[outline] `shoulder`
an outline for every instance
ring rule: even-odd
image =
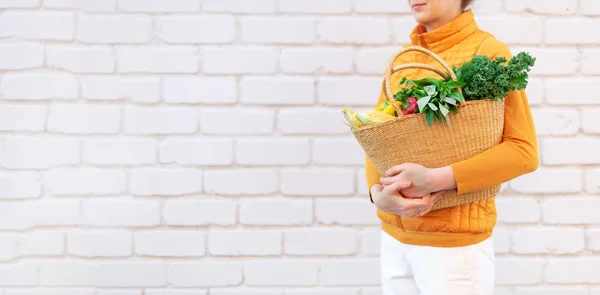
[[[513,56],[508,46],[504,43],[491,34],[487,34],[489,35],[485,38],[484,38],[480,46],[478,54],[487,56],[491,59],[498,57],[506,57],[504,58],[509,59]]]

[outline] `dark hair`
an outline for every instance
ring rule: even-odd
[[[464,10],[474,1],[472,0],[462,0],[462,5],[461,5],[463,10]]]

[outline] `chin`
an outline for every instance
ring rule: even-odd
[[[431,22],[431,18],[427,15],[419,14],[413,14],[413,16],[416,22],[422,25],[426,25]]]

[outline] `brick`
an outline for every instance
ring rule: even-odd
[[[366,178],[366,168],[361,168],[363,169],[359,169],[359,171],[357,175],[357,182],[358,180],[357,189],[357,194],[363,196],[368,196],[369,194],[368,184]]]
[[[211,289],[211,295],[284,295],[284,290],[280,289],[266,288],[253,288],[243,289],[239,288],[231,289],[226,289],[228,288],[223,289]],[[290,291],[286,291],[285,295],[292,294],[288,292]]]
[[[119,226],[146,227],[155,226],[160,223],[160,201],[137,200],[122,198],[90,200],[83,202],[83,214],[84,224],[96,226],[107,226],[112,227]]]
[[[580,30],[595,30],[600,29],[600,24],[592,19],[578,18],[556,18],[545,21],[545,35],[544,42],[548,44],[596,44],[600,43],[600,36],[587,34],[586,34]]]
[[[154,140],[150,139],[121,137],[117,138],[103,137],[98,138],[83,139],[83,161],[86,163],[103,166],[108,165],[136,165],[151,164],[155,162],[156,144]]]
[[[600,63],[600,50],[596,49],[581,49],[581,59],[580,57],[581,72],[584,74],[588,74],[595,75],[600,74],[600,68],[593,66],[596,64]]]
[[[246,225],[310,225],[313,221],[313,209],[312,200],[308,199],[301,199],[293,200],[277,198],[260,198],[262,199],[242,200],[240,210],[240,223]]]
[[[107,12],[116,10],[117,2],[119,0],[44,0],[44,7],[52,9],[69,9],[81,11],[96,12]]]
[[[120,73],[160,73],[164,74],[175,73],[196,73],[199,69],[199,58],[196,48],[187,46],[151,46],[143,47],[121,46],[117,50],[118,69]]]
[[[287,135],[295,135],[316,134],[323,135],[344,134],[349,133],[350,128],[342,123],[343,117],[339,109],[313,107],[311,108],[292,108],[282,109],[279,111],[278,122],[278,130]]]
[[[394,48],[382,47],[383,48],[376,47],[378,48],[368,48],[359,50],[357,54],[356,61],[356,67],[358,72],[362,74],[371,74],[382,75],[388,63],[390,58],[398,49]],[[383,80],[381,76],[378,80],[379,80],[379,89],[381,89],[381,85]]]
[[[19,262],[12,264],[4,265],[0,266],[0,284],[4,287],[18,286],[20,287],[33,286],[37,286],[38,276],[38,270],[35,264],[31,262]]]
[[[566,294],[573,295],[588,295],[588,291],[584,287],[572,286],[555,286],[547,287],[538,286],[534,287],[526,287],[516,288],[515,293],[517,295],[562,295]]]
[[[108,195],[124,193],[126,190],[126,172],[118,169],[79,168],[57,168],[49,171],[47,175],[46,182],[47,189],[55,196],[65,195],[69,196],[76,195]]]
[[[591,90],[600,82],[600,79],[583,78],[575,79],[560,79],[549,79],[546,84],[547,90],[547,95],[546,97],[548,104],[555,105],[590,105],[599,104],[598,100],[588,95]]]
[[[31,8],[39,6],[40,2],[40,0],[4,0],[0,2],[0,8]]]
[[[309,163],[310,144],[307,139],[291,138],[275,138],[256,137],[252,138],[243,138],[237,140],[236,149],[236,163],[243,165],[255,166],[272,165],[284,166],[289,165],[304,165]]]
[[[542,204],[542,209],[544,213],[543,218],[543,222],[547,224],[574,224],[578,225],[587,224],[600,224],[600,217],[597,213],[600,206],[600,199],[591,197],[563,197],[559,198],[546,199]]]
[[[80,78],[83,98],[90,100],[128,100],[140,103],[154,103],[160,101],[160,92],[159,79],[154,77],[146,77],[128,76],[124,77],[108,76],[84,76]]]
[[[487,1],[473,1],[471,5],[472,10],[474,11],[475,15],[492,14],[499,14],[503,12],[504,10],[504,5],[503,0],[491,0]],[[501,295],[499,294],[494,294],[497,295]]]
[[[257,195],[273,193],[277,191],[277,174],[275,170],[267,169],[243,169],[233,170],[204,170],[205,192],[211,194],[234,195]],[[231,183],[237,184],[232,187]]]
[[[17,136],[0,136],[0,166],[5,168],[14,169],[45,169],[60,165],[75,164],[79,162],[79,144],[78,140],[70,138],[46,137],[36,137],[21,135]]]
[[[125,107],[124,114],[124,130],[126,134],[152,135],[173,134],[191,134],[197,132],[197,122],[196,113],[192,109],[181,107],[162,107],[158,108],[142,107],[132,107]]]
[[[359,295],[359,289],[355,288],[325,287],[305,287],[307,288],[290,289],[286,289],[285,295]],[[362,289],[367,291],[367,288]],[[381,292],[378,293],[381,294]]]
[[[19,199],[34,199],[40,197],[42,192],[42,181],[40,178],[39,174],[31,172],[0,172],[0,200]]]
[[[600,193],[600,169],[592,169],[594,170],[587,171],[585,175],[586,191],[590,193]]]
[[[582,188],[582,175],[579,169],[565,168],[542,168],[534,172],[519,177],[511,181],[510,185],[511,189],[517,192],[526,193],[554,194],[561,193],[572,193],[579,192]]]
[[[594,229],[587,229],[586,233],[587,249],[593,251],[600,251],[600,229],[596,228]]]
[[[29,11],[25,12],[17,11],[5,11],[0,17],[0,38],[11,37],[28,40],[43,40],[66,41],[73,40],[74,32],[74,17],[73,13],[65,12],[35,11]]]
[[[399,17],[394,19],[391,23],[392,33],[395,42],[403,43],[407,43],[411,41],[410,35],[417,24],[413,17]],[[391,56],[387,56],[388,60]],[[379,73],[383,74],[383,70]],[[401,5],[396,5],[399,6]]]
[[[330,105],[341,106],[350,105],[355,106],[359,105],[370,106],[378,99],[381,88],[382,82],[381,78],[367,78],[363,77],[359,78],[343,78],[322,78],[319,82],[319,101],[325,105]]]
[[[556,258],[549,260],[546,269],[546,281],[550,283],[569,283],[573,284],[594,283],[596,284],[600,282],[600,278],[594,270],[598,269],[600,266],[600,260],[596,257],[577,257],[575,258]]]
[[[582,112],[582,117],[581,121],[582,129],[585,133],[594,134],[600,134],[600,109],[583,109]]]
[[[77,22],[77,40],[85,43],[96,44],[94,43],[127,44],[135,44],[146,43],[152,40],[152,20],[149,16],[135,15],[115,14],[107,15],[103,14],[93,15],[85,15],[79,15]]]
[[[366,287],[368,288],[364,288],[362,292],[359,294],[364,295],[378,295],[382,294],[382,289],[379,287]],[[414,284],[411,283],[411,287],[414,287],[413,290],[417,290],[416,283]],[[497,295],[499,294],[494,294]]]
[[[158,28],[158,37],[162,40],[168,43],[179,44],[185,43],[192,44],[196,43],[209,44],[213,44],[228,43],[234,40],[236,33],[236,23],[234,18],[230,16],[208,15],[210,16],[183,16],[177,15],[175,16],[167,16],[159,18],[157,22]]]
[[[233,142],[231,139],[215,138],[192,139],[176,138],[170,138],[161,143],[160,148],[160,162],[165,163],[174,163],[182,165],[202,165],[200,166],[211,165],[217,166],[230,165],[233,161]]]
[[[75,200],[45,200],[41,201],[29,202],[7,203],[3,204],[4,213],[0,217],[0,229],[24,230],[39,226],[70,226],[80,224],[81,220],[79,201]]]
[[[243,78],[241,82],[241,103],[249,105],[312,105],[315,101],[315,83],[312,78],[296,77],[284,77],[280,78],[266,77],[250,77],[248,78]]]
[[[203,10],[207,12],[217,12],[240,13],[245,13],[249,14],[254,13],[270,13],[275,11],[275,0],[255,0],[251,2],[244,0],[204,0]]]
[[[118,7],[119,10],[129,12],[148,12],[152,13],[161,12],[198,12],[201,7],[201,0],[171,0],[167,1],[157,0],[146,0],[142,1],[138,0],[119,0]]]
[[[368,228],[361,232],[360,233],[361,244],[360,245],[361,253],[368,256],[379,256],[381,251],[381,232],[382,232],[380,228]]]
[[[0,69],[5,70],[18,70],[35,68],[44,66],[44,46],[40,44],[25,42],[16,42],[12,43],[0,44]]]
[[[165,224],[173,226],[192,226],[215,225],[231,225],[236,223],[237,211],[236,202],[229,200],[205,200],[201,201],[191,200],[169,200],[165,202],[163,214]]]
[[[141,196],[173,196],[190,194],[194,193],[198,193],[202,191],[202,171],[194,168],[168,168],[139,168],[133,169],[130,173],[130,184],[129,189],[131,194]]]
[[[391,34],[387,20],[382,18],[370,18],[340,17],[338,18],[330,18],[322,20],[318,25],[318,41],[331,44],[365,44],[372,45],[389,43]]]
[[[114,134],[119,133],[121,122],[121,107],[114,105],[99,105],[63,104],[53,104],[50,108],[49,116],[47,126],[48,131],[57,133],[76,134]]]
[[[310,48],[286,48],[282,49],[280,61],[280,66],[283,72],[287,73],[298,74],[335,73],[352,73],[354,54],[351,49],[339,48],[328,48],[311,46]]]
[[[243,42],[263,44],[310,44],[314,42],[315,38],[315,22],[313,19],[295,18],[282,18],[260,17],[250,17],[241,19],[241,39]],[[322,0],[319,6],[323,6]],[[309,0],[302,2],[311,2]]]
[[[316,164],[331,165],[363,165],[365,162],[365,152],[354,138],[329,138],[325,139],[315,139],[313,146],[313,159]]]
[[[58,231],[36,231],[30,232],[21,235],[19,243],[19,254],[25,256],[62,256],[65,252],[65,233]]]
[[[169,77],[165,78],[164,86],[165,92],[165,100],[167,103],[180,104],[178,103],[187,104],[234,104],[237,100],[237,83],[235,77],[185,77]]]
[[[536,18],[528,18],[520,16],[511,16],[513,17],[500,16],[486,17],[488,16],[478,19],[478,23],[482,29],[495,35],[497,39],[502,40],[508,44],[537,44],[542,42],[543,35],[542,26],[542,22]]]
[[[211,256],[280,256],[282,253],[282,233],[278,231],[266,230],[246,230],[242,231],[234,230],[211,230],[208,235],[209,245],[209,251]]]
[[[132,236],[130,232],[121,230],[96,230],[88,231],[76,230],[74,231],[67,232],[67,253],[71,255],[86,257],[127,257],[132,255]]]
[[[160,231],[150,231],[136,232],[134,236],[136,255],[141,256],[172,257],[197,257],[204,256],[205,248],[205,242],[204,233],[201,231]]]
[[[8,295],[68,295],[95,295],[94,290],[89,288],[72,288],[68,289],[46,288],[32,288],[30,289],[9,289],[3,294]]]
[[[581,124],[578,111],[577,110],[563,109],[547,109],[545,108],[541,109],[537,108],[532,110],[532,114],[534,119],[537,135],[542,136],[549,136],[572,135],[578,133]]]
[[[280,0],[279,7],[279,12],[290,13],[299,13],[322,14],[328,14],[347,13],[352,11],[353,4],[351,0]]]
[[[0,233],[0,261],[8,261],[17,258],[19,255],[18,251],[19,239],[19,235],[14,233]]]
[[[349,199],[345,200],[325,199],[320,199],[316,201],[316,207],[315,212],[317,221],[321,224],[332,225],[336,224],[343,225],[377,225],[381,223],[377,216],[375,208],[367,199]]]
[[[584,15],[600,15],[600,3],[594,0],[581,0],[580,5],[580,13]]]
[[[101,289],[97,290],[97,295],[142,295],[142,290],[136,290],[116,289]],[[151,289],[149,289],[145,292],[151,292]],[[202,294],[200,295],[204,295],[206,294]]]
[[[522,227],[511,231],[513,245],[512,252],[519,254],[572,254],[580,252],[585,248],[584,233],[582,229],[559,228],[553,227]]]
[[[536,106],[540,105],[544,101],[545,93],[545,87],[544,83],[541,79],[537,78],[530,78],[526,89],[526,94],[528,102],[531,106]]]
[[[202,133],[212,135],[265,135],[273,132],[275,121],[273,110],[257,108],[246,107],[242,109],[229,108],[227,109],[206,109],[202,114],[200,118],[200,126]]]
[[[313,286],[317,284],[318,278],[318,266],[316,262],[309,261],[284,259],[280,259],[276,261],[272,260],[247,260],[244,264],[244,273],[245,283],[250,286]]]
[[[546,1],[542,0],[506,0],[505,5],[505,9],[510,12],[529,12],[537,14],[557,14],[562,15],[573,14],[577,12],[577,0],[570,0],[558,1],[550,3]]]
[[[359,13],[366,13],[389,14],[408,13],[411,11],[409,5],[401,4],[394,0],[356,0],[354,10]]]
[[[519,52],[528,52],[537,59],[535,65],[531,70],[530,75],[536,76],[563,75],[568,75],[573,74],[576,72],[579,65],[578,61],[579,59],[579,51],[573,48],[530,48],[516,47],[518,48],[512,48],[513,55]],[[552,67],[547,63],[553,63]]]
[[[48,67],[76,73],[113,73],[115,66],[115,60],[112,48],[103,46],[66,46],[50,45],[46,47],[46,60]]]
[[[543,272],[546,261],[541,259],[533,258],[526,258],[508,257],[506,258],[500,258],[496,259],[496,285],[513,285],[536,284],[542,283],[543,278]]]
[[[513,197],[509,198],[498,198],[496,201],[497,213],[498,221],[500,222],[513,224],[536,223],[540,220],[540,208],[536,199],[524,197]]]
[[[79,95],[79,88],[75,76],[65,73],[8,73],[3,76],[0,85],[0,91],[4,99],[11,100],[38,100],[61,99],[76,99]]]
[[[185,290],[163,289],[145,289],[145,295],[207,295],[208,290]]]
[[[347,286],[354,285],[359,286],[380,284],[380,262],[376,259],[366,258],[368,259],[337,260],[333,261],[325,261],[321,263],[320,276],[320,281],[323,286]]]
[[[95,267],[93,263],[88,262],[68,260],[46,260],[38,263],[40,286],[63,286],[68,285],[72,287],[90,286],[95,284],[96,280],[94,276]]]
[[[38,131],[43,131],[45,128],[45,122],[47,114],[47,110],[46,106],[40,105],[30,105],[4,104],[0,106],[0,131],[29,131],[33,132]]]
[[[136,261],[134,262],[108,262],[98,265],[95,276],[97,279],[96,285],[100,287],[155,287],[164,286],[166,283],[166,271],[164,262],[144,262]]]
[[[498,227],[494,228],[492,237],[493,241],[494,252],[497,254],[502,254],[507,253],[510,251],[511,247],[511,238],[510,233],[508,228],[502,227]]]
[[[238,262],[226,261],[228,262],[179,262],[171,263],[168,269],[168,281],[171,286],[180,287],[223,287],[237,285],[242,282],[242,264]]]
[[[356,254],[358,242],[356,231],[352,229],[341,229],[294,229],[288,230],[284,233],[285,247],[285,254],[289,255],[310,256],[318,255],[329,256]]]
[[[204,69],[204,73],[209,74],[270,74],[275,73],[277,66],[278,52],[274,49],[254,47],[243,48],[239,47],[231,47],[227,48],[205,48],[203,61]]]
[[[596,151],[600,150],[600,140],[584,138],[572,138],[566,139],[555,138],[551,139],[543,139],[542,148],[543,164],[548,165],[591,164],[600,164],[600,154]]]
[[[290,168],[281,171],[281,192],[286,195],[305,196],[337,196],[350,195],[355,192],[355,183],[354,171],[349,169],[333,168],[307,169]],[[305,184],[310,183],[310,185]]]
[[[159,79],[151,77],[143,77],[129,76],[125,77],[103,76],[85,76],[80,78],[82,86],[82,95],[85,99],[92,100],[128,100],[140,103],[152,103],[160,101]]]

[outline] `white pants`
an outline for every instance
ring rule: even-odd
[[[493,242],[491,238],[477,244],[464,247],[444,248],[408,245],[401,243],[382,230],[381,257],[382,291],[383,295],[492,295],[494,291],[495,279]]]

